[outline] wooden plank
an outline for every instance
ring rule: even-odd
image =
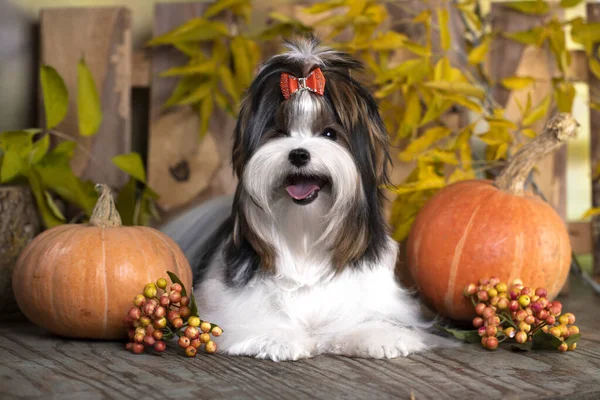
[[[592,186],[592,205],[595,207],[600,207],[600,176],[596,175],[600,166],[600,110],[592,108],[590,110],[590,153],[593,179]],[[592,225],[594,253],[594,265],[593,272],[595,276],[600,277],[600,216],[595,216],[592,221]],[[589,89],[590,99],[600,105],[600,79],[589,73]],[[588,22],[592,22],[596,23],[600,22],[600,3],[587,3],[587,14]],[[598,51],[600,44],[595,45],[592,57],[599,58]]]
[[[162,78],[157,75],[170,67],[184,64],[187,60],[184,55],[169,45],[152,49],[151,56],[151,93],[150,130],[148,144],[148,173],[149,183],[161,197],[157,203],[164,213],[173,213],[182,208],[202,199],[232,192],[233,178],[229,161],[231,148],[231,138],[236,121],[216,108],[209,125],[209,131],[202,141],[199,136],[199,116],[188,107],[176,107],[164,111],[163,105],[169,97],[178,81],[176,78]],[[156,5],[153,31],[154,35],[160,35],[173,29],[192,18],[201,16],[207,5],[206,3],[170,3]],[[219,177],[227,176],[227,180],[212,177]]]
[[[567,73],[569,77],[575,81],[582,82],[587,82],[589,73],[588,72],[587,60],[587,56],[583,50],[574,50],[570,51],[571,59],[571,63],[568,67]]]
[[[131,83],[132,87],[149,87],[151,78],[151,65],[149,57],[147,51],[142,50],[138,50],[133,53],[132,64],[132,68]]]
[[[186,358],[175,342],[169,343],[167,351],[159,356],[152,354],[134,355],[125,351],[122,343],[107,341],[65,340],[58,338],[28,324],[0,324],[0,397],[8,399],[19,398],[54,398],[85,399],[108,398],[138,398],[142,387],[147,398],[254,399],[434,399],[438,400],[482,398],[491,399],[600,399],[600,320],[593,305],[596,300],[588,286],[577,279],[574,283],[574,295],[563,300],[564,310],[575,313],[583,336],[574,352],[538,351],[523,353],[512,353],[505,344],[495,352],[486,351],[477,344],[463,345],[453,349],[438,349],[391,360],[375,360],[326,356],[294,362],[274,362],[246,357],[230,357],[199,352],[196,358]]]
[[[41,62],[53,66],[64,79],[70,94],[70,103],[67,117],[56,129],[61,132],[77,138],[78,142],[91,152],[94,160],[90,159],[81,149],[77,149],[72,164],[73,169],[78,175],[96,182],[104,182],[116,188],[122,186],[128,178],[110,162],[113,156],[131,151],[130,105],[131,79],[131,43],[132,27],[131,12],[125,7],[103,7],[101,8],[59,8],[43,9],[40,14],[41,34]],[[83,55],[96,81],[96,86],[101,97],[103,116],[102,126],[94,137],[82,137],[78,135],[78,124],[75,101],[77,90],[77,63]],[[43,123],[43,111],[41,117]]]

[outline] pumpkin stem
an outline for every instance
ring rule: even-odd
[[[495,178],[495,185],[500,189],[511,194],[521,196],[524,194],[524,189],[525,183],[534,165],[547,155],[555,151],[571,138],[576,137],[578,129],[580,125],[569,113],[560,113],[548,121],[542,133],[526,144],[518,151],[514,155],[502,172]]]
[[[97,184],[95,187],[96,191],[100,193],[99,199],[97,201],[90,220],[90,225],[100,227],[118,227],[122,226],[121,218],[116,208],[110,188],[107,184]]]

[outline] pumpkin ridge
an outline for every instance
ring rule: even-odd
[[[103,330],[103,335],[106,335],[107,331],[108,319],[108,310],[109,304],[108,297],[109,299],[107,276],[106,258],[105,237],[105,228],[101,226],[101,233],[102,255],[102,263],[104,267],[104,295],[105,303],[104,301]]]
[[[480,203],[474,211],[470,218],[460,239],[455,248],[455,251],[451,266],[445,297],[445,303],[446,307],[450,312],[454,312],[454,293],[456,282],[456,278],[459,265],[466,239],[472,228],[474,219],[482,205]]]

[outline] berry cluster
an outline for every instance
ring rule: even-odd
[[[160,278],[154,283],[148,283],[141,294],[135,296],[133,302],[134,306],[129,311],[124,321],[128,329],[129,341],[126,345],[126,349],[136,354],[142,354],[146,348],[153,348],[155,352],[162,353],[166,348],[166,341],[177,336],[179,346],[185,349],[185,354],[190,357],[194,357],[198,349],[204,345],[206,353],[216,353],[217,345],[211,338],[211,334],[215,337],[220,336],[224,331],[218,326],[202,320],[198,317],[193,297],[188,297],[184,287],[178,282],[173,283],[167,290],[168,283],[166,279]]]
[[[570,336],[579,334],[579,329],[575,324],[575,316],[571,313],[562,314],[562,304],[558,301],[549,301],[547,297],[547,290],[543,288],[533,289],[523,285],[522,281],[518,279],[514,280],[510,287],[495,276],[489,279],[480,279],[478,284],[470,284],[464,288],[464,295],[472,300],[477,315],[472,322],[481,338],[481,343],[484,348],[491,350],[498,348],[500,342],[511,339],[520,345],[533,341],[534,335],[540,331],[558,338],[560,343],[556,348],[560,351],[575,350],[576,343],[568,344],[564,342]]]

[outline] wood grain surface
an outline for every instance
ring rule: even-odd
[[[563,300],[564,310],[574,312],[583,336],[576,351],[562,354],[554,351],[515,353],[503,347],[494,353],[482,349],[478,344],[464,345],[455,349],[435,350],[392,360],[371,360],[324,356],[302,361],[277,363],[245,357],[230,357],[200,353],[193,359],[183,356],[174,343],[161,356],[150,354],[134,355],[125,351],[122,343],[67,340],[54,337],[29,324],[0,324],[0,399],[19,399],[55,398],[64,399],[174,399],[461,399],[600,399],[600,321],[597,310],[599,298],[578,280],[573,279],[573,295]]]
[[[105,7],[91,8],[74,7],[42,9],[40,17],[41,62],[55,68],[63,78],[69,92],[70,103],[67,117],[56,129],[61,132],[77,139],[93,156],[93,160],[78,147],[71,165],[76,174],[97,183],[105,183],[114,188],[120,188],[127,180],[127,176],[112,164],[112,157],[131,151],[131,117],[130,104],[131,82],[131,50],[132,20],[131,13],[126,7]],[[76,105],[77,89],[77,64],[83,56],[93,75],[102,104],[103,120],[98,133],[92,137],[79,137]],[[39,107],[43,114],[39,117],[44,125],[43,107]]]

